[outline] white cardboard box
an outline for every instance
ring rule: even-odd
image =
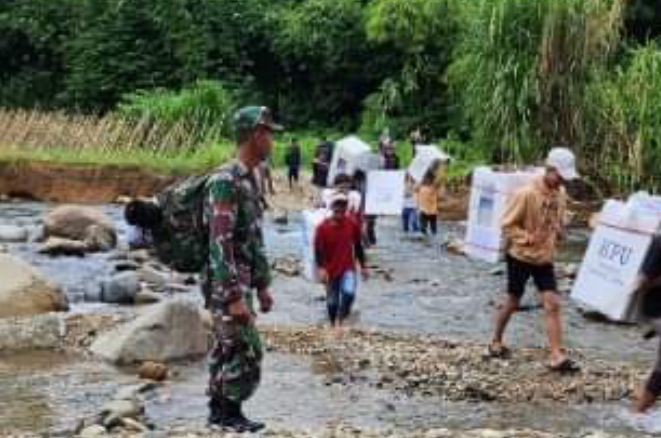
[[[408,170],[409,175],[418,183],[421,182],[427,172],[434,162],[439,161],[447,163],[450,159],[450,156],[443,152],[435,145],[421,145],[416,147],[416,153],[415,157],[410,164]]]
[[[617,321],[633,320],[636,316],[630,313],[635,307],[635,291],[641,268],[650,247],[653,235],[661,225],[661,198],[638,193],[632,196],[627,203],[611,200],[607,202],[600,213],[597,228],[592,236],[571,295],[574,300]]]
[[[370,171],[367,177],[367,188],[365,208],[366,214],[373,215],[401,215],[404,203],[405,179],[406,171]]]
[[[534,168],[526,171],[504,172],[497,172],[485,166],[474,169],[469,206],[469,212],[465,242],[465,253],[470,257],[492,263],[498,262],[502,258],[503,240],[501,222],[507,203],[513,193],[519,188],[530,182],[533,177],[543,174],[543,168]]]
[[[317,227],[331,214],[329,210],[323,209],[305,210],[302,212],[303,220],[302,245],[302,256],[303,274],[306,279],[313,282],[318,282],[317,271],[317,267],[315,254],[314,243]]]
[[[332,158],[327,181],[328,186],[333,186],[334,181],[336,176],[343,173],[351,175],[363,165],[364,156],[371,153],[371,149],[369,145],[356,136],[349,136],[340,140],[336,143]]]

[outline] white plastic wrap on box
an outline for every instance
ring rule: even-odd
[[[416,147],[416,155],[409,166],[408,171],[409,175],[418,183],[421,182],[425,175],[435,161],[448,162],[451,157],[434,145],[421,145]]]
[[[314,282],[318,282],[317,271],[317,266],[315,258],[314,242],[317,228],[331,214],[329,210],[321,209],[316,210],[305,210],[302,212],[303,220],[302,245],[302,256],[303,274],[306,279]]]
[[[635,291],[642,266],[651,244],[653,235],[661,225],[661,198],[653,197],[643,193],[637,193],[629,198],[627,203],[610,199],[604,206],[600,214],[597,228],[592,236],[571,295],[574,300],[615,320],[622,321],[636,319],[631,310],[635,308]]]
[[[368,173],[367,182],[367,189],[365,209],[365,213],[371,215],[392,215],[397,216],[401,215],[404,204],[405,180],[405,171],[389,170],[383,170],[381,171],[372,171]]]
[[[344,173],[350,175],[365,165],[365,155],[371,153],[371,149],[369,145],[356,136],[350,136],[338,141],[335,146],[327,180],[328,186],[332,186],[337,175]]]
[[[503,246],[503,238],[501,224],[502,217],[510,197],[516,190],[530,182],[533,178],[542,174],[544,169],[536,168],[525,171],[507,172],[497,172],[488,167],[479,167],[474,170],[469,205],[469,210],[465,246],[466,254],[470,257],[492,263],[496,263],[501,259]]]

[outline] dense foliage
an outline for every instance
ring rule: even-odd
[[[103,114],[114,111],[144,121],[193,126],[203,142],[226,133],[227,114],[240,102],[260,102],[272,106],[287,125],[295,129],[351,130],[374,135],[387,126],[396,138],[404,138],[413,128],[422,127],[434,139],[448,139],[456,154],[498,161],[519,161],[539,158],[551,144],[566,143],[582,152],[583,166],[597,180],[616,189],[660,185],[653,171],[661,165],[661,122],[657,109],[661,87],[657,39],[661,38],[661,2],[655,0],[138,0],[2,0],[0,8],[0,107],[56,109],[72,113]]]

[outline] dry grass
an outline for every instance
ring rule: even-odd
[[[201,143],[199,129],[188,127],[185,122],[171,123],[159,123],[147,118],[134,118],[112,114],[101,117],[93,116],[73,115],[61,112],[45,112],[34,110],[14,110],[0,109],[0,160],[43,161],[73,164],[116,165],[135,165],[144,166],[164,173],[181,174],[202,171],[213,167],[231,157],[234,150],[229,141],[210,141]]]
[[[76,151],[92,148],[97,152],[105,152],[109,153],[140,150],[152,152],[170,152],[194,149],[200,134],[186,126],[184,122],[174,123],[158,123],[146,117],[136,119],[110,114],[101,117],[65,114],[61,112],[47,112],[19,110],[0,110],[0,149],[4,151],[9,150],[45,150],[53,148],[60,148]]]

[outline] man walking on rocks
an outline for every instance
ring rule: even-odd
[[[537,178],[514,194],[503,216],[502,227],[506,242],[507,282],[507,297],[497,316],[494,336],[489,348],[489,354],[494,357],[503,357],[508,355],[509,351],[503,342],[504,332],[512,315],[517,311],[528,280],[532,278],[541,295],[545,314],[546,328],[550,346],[550,369],[561,372],[578,370],[578,365],[565,355],[562,348],[562,335],[560,311],[560,299],[557,289],[553,260],[557,243],[563,234],[566,203],[565,182],[579,177],[576,169],[574,153],[565,148],[554,148],[547,157],[545,174]]]
[[[315,256],[319,269],[319,279],[326,285],[327,293],[327,307],[331,327],[336,328],[340,334],[343,323],[349,316],[355,298],[357,286],[357,270],[359,266],[363,277],[367,278],[366,261],[362,241],[360,226],[354,217],[347,214],[348,198],[344,192],[337,190],[332,197],[330,203],[332,215],[319,225],[315,238]]]
[[[273,132],[283,129],[273,123],[269,109],[264,107],[245,107],[237,112],[234,119],[238,140],[238,153],[236,159],[224,165],[210,179],[208,185],[209,194],[205,209],[205,218],[209,231],[209,259],[204,284],[213,318],[214,344],[209,356],[210,378],[209,382],[210,410],[209,423],[238,432],[254,432],[263,428],[264,424],[247,420],[242,411],[242,403],[252,396],[259,385],[263,352],[260,337],[255,325],[256,314],[253,307],[253,292],[256,290],[261,312],[269,312],[274,304],[269,289],[271,278],[268,262],[264,250],[261,225],[262,211],[259,188],[254,175],[254,169],[269,156],[273,146]]]

